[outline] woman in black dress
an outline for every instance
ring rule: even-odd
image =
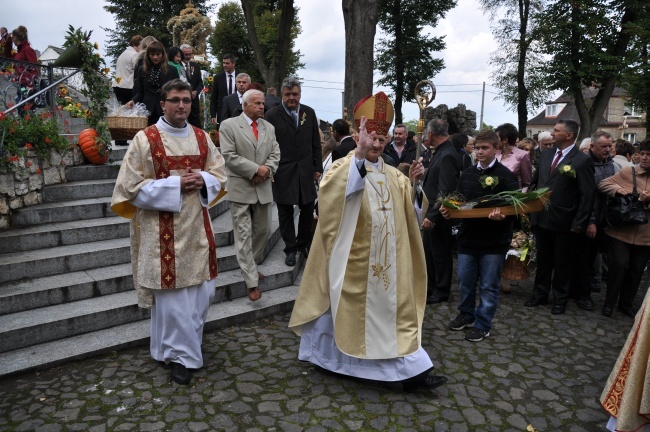
[[[169,66],[165,48],[160,42],[154,41],[147,47],[143,63],[136,71],[135,76],[133,92],[133,99],[125,105],[132,107],[136,103],[141,102],[146,106],[150,113],[148,121],[149,125],[155,124],[163,113],[161,105],[161,88],[166,82],[179,78],[178,71],[174,68]]]

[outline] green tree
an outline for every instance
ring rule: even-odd
[[[402,101],[415,101],[414,92],[415,87],[420,80],[433,78],[444,66],[444,60],[433,57],[434,53],[445,48],[444,37],[433,37],[424,30],[426,26],[435,27],[440,19],[444,18],[445,14],[456,5],[456,0],[440,0],[436,2],[424,2],[417,0],[379,0],[379,26],[387,36],[379,41],[375,62],[375,67],[383,76],[376,84],[388,87],[393,91],[395,99],[394,105],[396,123],[402,123]]]
[[[537,16],[541,41],[544,52],[552,58],[540,69],[550,89],[566,90],[572,97],[581,123],[580,139],[589,136],[598,128],[600,120],[604,115],[615,87],[638,53],[638,45],[634,43],[639,37],[635,32],[647,19],[649,5],[646,0],[574,0],[570,2],[556,0]],[[597,93],[593,99],[585,97],[584,90],[589,87],[596,87]],[[555,18],[549,20],[549,15]]]
[[[153,35],[167,48],[172,47],[173,37],[167,28],[167,23],[170,18],[179,15],[180,11],[185,8],[188,0],[152,0],[148,1],[136,0],[106,0],[107,5],[103,8],[114,15],[115,28],[104,28],[109,38],[106,47],[107,55],[116,59],[126,48],[132,36],[139,34],[143,36]],[[206,0],[193,0],[194,6],[205,16],[212,9],[206,5]]]
[[[646,25],[639,25],[635,26],[634,33],[637,37],[634,48],[631,51],[631,59],[630,66],[624,74],[622,78],[621,86],[626,89],[627,94],[631,103],[638,110],[646,114],[646,127],[650,126],[650,118],[647,113],[650,113],[650,25],[648,22],[648,16],[646,15],[643,20]]]
[[[481,0],[481,4],[484,10],[490,14],[492,33],[498,43],[499,49],[491,54],[490,64],[494,67],[491,76],[495,86],[501,90],[500,98],[504,100],[511,110],[518,113],[518,127],[520,139],[525,137],[529,110],[534,110],[544,103],[551,93],[539,73],[531,66],[542,62],[541,47],[534,35],[536,25],[533,14],[543,11],[546,0]]]
[[[262,82],[269,86],[277,86],[286,76],[294,74],[305,65],[300,62],[301,52],[295,49],[295,40],[301,32],[300,22],[297,17],[297,9],[290,7],[294,11],[289,32],[289,46],[286,63],[279,60],[282,55],[279,50],[280,37],[285,34],[277,30],[281,26],[283,1],[272,1],[252,0],[248,3],[253,15],[254,31],[263,61],[261,67],[248,30],[247,20],[239,3],[232,1],[223,4],[218,11],[213,33],[209,39],[212,54],[220,61],[225,54],[233,54],[238,57],[237,69],[249,74],[253,82]],[[216,69],[221,70],[220,64]]]

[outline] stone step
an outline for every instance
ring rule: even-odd
[[[96,180],[91,180],[73,181],[44,187],[42,191],[43,203],[55,202],[104,197],[110,197],[112,196],[116,181],[115,179],[100,179]]]
[[[32,278],[47,276],[98,268],[110,265],[130,263],[130,237],[121,238],[35,250],[0,255],[0,285],[8,282],[26,280]],[[229,213],[223,213],[219,218],[216,230],[227,230],[216,238],[220,243],[229,242],[218,249],[218,261],[219,269],[224,271],[231,270],[238,267],[235,252],[235,246],[230,244],[232,238],[232,229]],[[277,212],[272,211],[271,238],[270,245],[274,245],[280,236]]]
[[[105,197],[101,198],[96,198],[49,203],[40,204],[15,210],[12,214],[12,226],[19,228],[41,224],[82,220],[92,219],[115,216],[110,207],[111,197]]]
[[[66,167],[65,172],[66,181],[83,181],[88,180],[111,179],[116,179],[121,165],[121,161],[114,162],[102,165],[83,165]]]
[[[105,354],[135,346],[149,344],[150,322],[146,319],[80,335],[6,352],[0,354],[0,377],[18,373],[49,368],[74,360]],[[293,307],[298,288],[295,284],[269,291],[265,291],[262,299],[252,304],[244,297],[213,304],[210,308],[204,331],[208,332],[217,330],[241,323],[254,321],[265,317],[290,311]]]
[[[116,216],[93,219],[72,221],[38,225],[6,231],[0,231],[0,254],[19,252],[68,245],[120,238],[129,237],[129,220]],[[217,245],[221,246],[232,243],[232,225],[227,201],[222,200],[210,209],[210,214],[213,219],[213,223]],[[228,218],[219,218],[223,213],[228,213]]]
[[[109,156],[109,162],[121,161],[123,158],[128,148],[128,144],[127,146],[117,146],[113,141],[112,150]]]
[[[7,352],[72,336],[100,330],[149,318],[149,311],[137,307],[137,292],[130,290],[92,298],[0,316],[0,352]],[[278,243],[258,270],[266,276],[260,281],[260,288],[264,293],[285,286],[291,285],[296,278],[300,263],[293,267],[284,266],[283,242]],[[247,291],[239,269],[222,271],[217,278],[217,293],[214,302],[221,303],[229,299],[247,298]]]

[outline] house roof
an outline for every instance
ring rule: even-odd
[[[58,53],[58,54],[62,54],[65,50],[65,49],[57,47],[50,45],[48,45],[47,49],[51,49]]]
[[[527,121],[527,125],[554,125],[560,120],[573,120],[580,124],[580,120],[575,105],[573,97],[568,93],[564,93],[554,101],[550,101],[546,103],[548,105],[556,103],[565,103],[566,105],[557,116],[551,117],[546,117],[546,109],[542,110],[538,115]],[[596,96],[598,89],[594,87],[589,87],[582,92],[585,99],[592,99]],[[599,122],[599,127],[612,126],[616,126],[621,124],[621,122],[609,122],[604,115]],[[622,97],[626,95],[625,90],[616,86],[611,97]],[[637,122],[628,120],[627,124],[631,126]]]

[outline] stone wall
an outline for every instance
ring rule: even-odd
[[[476,124],[477,117],[476,112],[466,109],[465,104],[459,104],[457,107],[449,109],[444,103],[435,108],[431,107],[426,108],[425,113],[425,119],[426,123],[435,118],[441,119],[447,121],[449,124],[449,134],[459,133],[463,133],[468,135],[472,135],[476,129],[477,123]]]
[[[19,169],[15,172],[0,172],[0,230],[5,230],[11,228],[11,214],[14,210],[42,203],[42,188],[46,186],[65,182],[65,166],[71,166],[80,165],[85,163],[82,153],[78,145],[74,145],[68,150],[60,153],[53,150],[50,160],[39,159],[32,153],[20,158],[16,163]]]

